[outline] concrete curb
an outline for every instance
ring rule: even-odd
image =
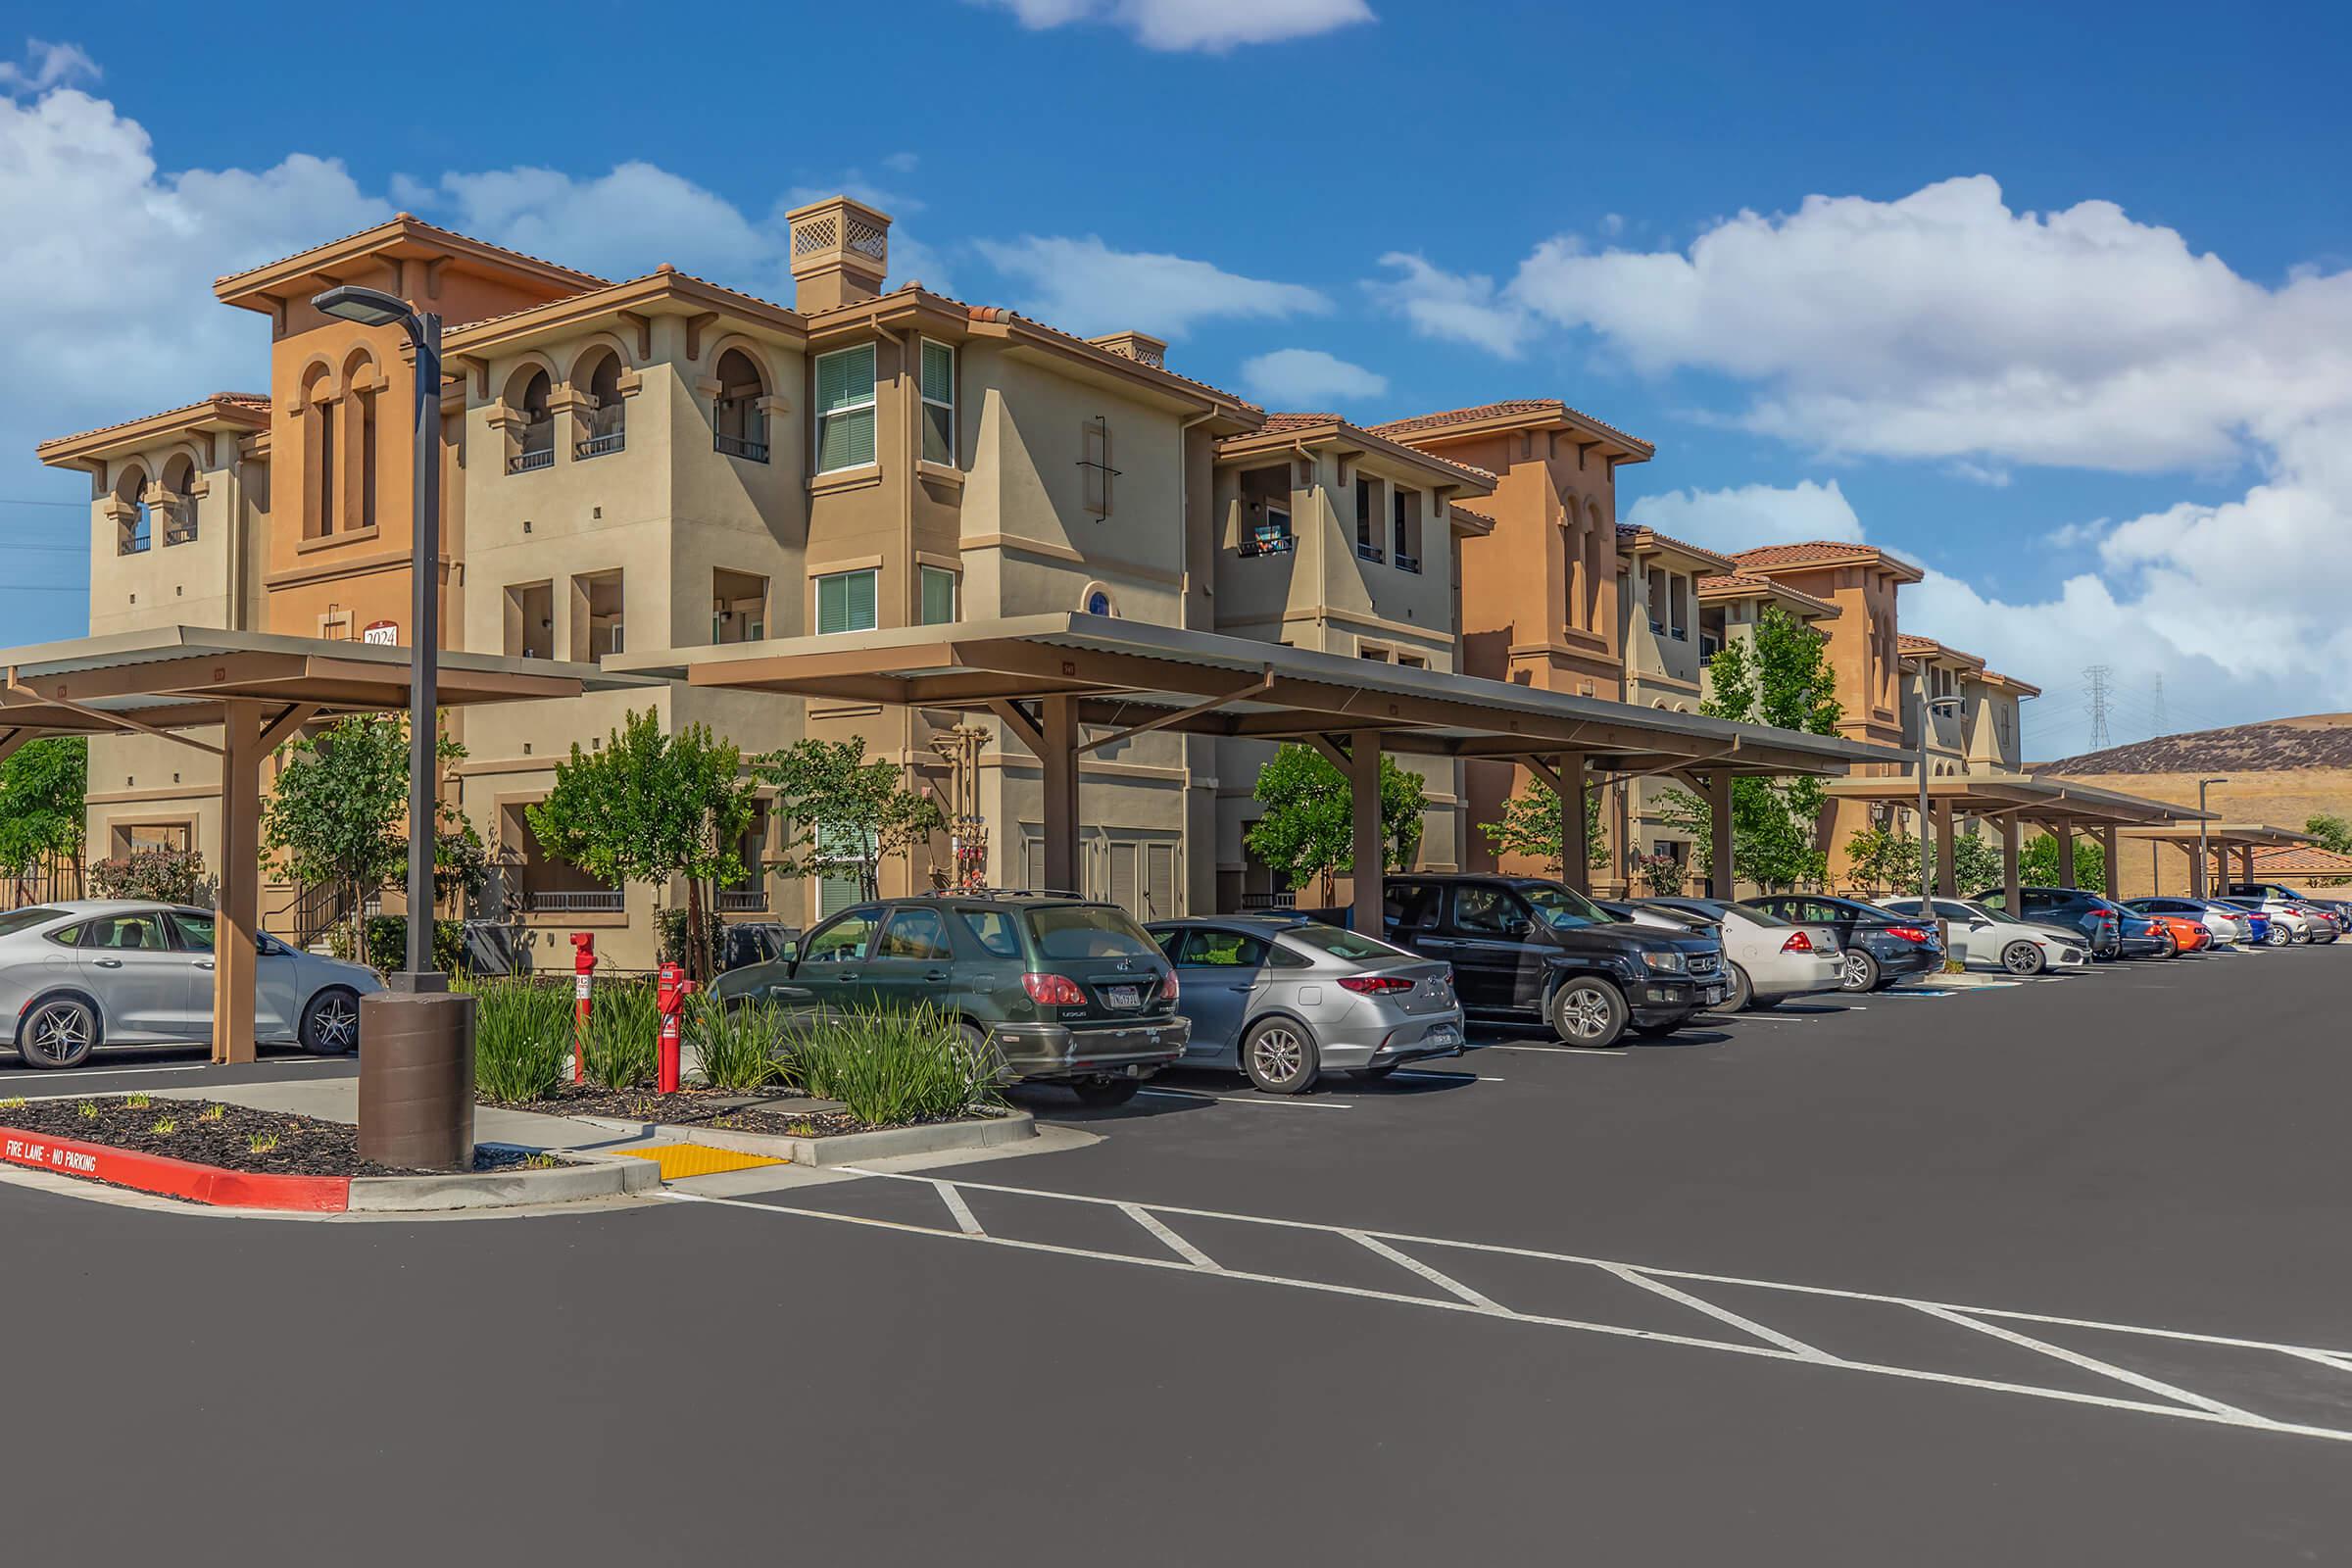
[[[835,1166],[890,1157],[996,1148],[1036,1138],[1039,1133],[1032,1113],[1016,1110],[990,1118],[809,1138],[745,1132],[698,1125],[638,1122],[600,1117],[575,1118],[620,1132],[650,1138],[668,1134],[677,1140],[739,1152],[765,1155],[811,1167]],[[653,1168],[650,1161],[627,1160],[631,1163]]]
[[[405,1177],[364,1177],[350,1179],[346,1209],[350,1212],[417,1212],[505,1207],[582,1200],[647,1191],[660,1185],[660,1169],[649,1161],[576,1151],[553,1152],[568,1162],[550,1169],[523,1168]],[[493,1144],[481,1147],[518,1148],[523,1146]]]

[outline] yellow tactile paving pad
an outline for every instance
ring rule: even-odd
[[[789,1162],[773,1157],[746,1153],[690,1143],[671,1143],[612,1152],[656,1162],[664,1181],[710,1175]]]

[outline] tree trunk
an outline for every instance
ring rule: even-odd
[[[687,878],[687,902],[685,958],[689,978],[700,984],[708,984],[710,977],[710,961],[703,910],[702,882],[699,877],[689,874]]]

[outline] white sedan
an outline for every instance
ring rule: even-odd
[[[1931,901],[1927,918],[1947,921],[1950,933],[1948,951],[1969,968],[1990,968],[2021,976],[2036,975],[2051,969],[2084,968],[2090,961],[2086,944],[2079,937],[2054,927],[2018,920],[1984,906],[1964,900],[1939,898]],[[1883,907],[1915,917],[1921,913],[1921,900],[1912,898],[1881,901]]]
[[[1642,900],[1630,907],[1644,913],[1660,913],[1707,922],[1717,930],[1730,969],[1731,991],[1721,1010],[1769,1009],[1793,997],[1840,991],[1843,960],[1833,926],[1794,923],[1770,912],[1709,898],[1662,897]]]

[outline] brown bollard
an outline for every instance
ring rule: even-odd
[[[469,1171],[473,1163],[475,1002],[471,996],[436,991],[392,990],[368,996],[361,1001],[358,1151],[361,1158],[405,1169]]]

